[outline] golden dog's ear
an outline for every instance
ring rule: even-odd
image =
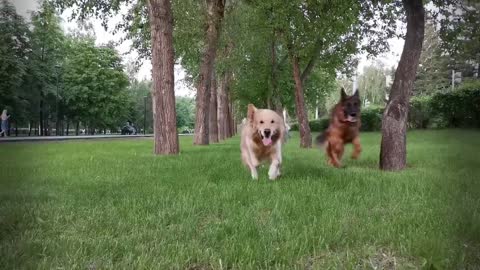
[[[247,119],[249,122],[253,122],[254,120],[254,115],[257,109],[253,104],[248,104]]]

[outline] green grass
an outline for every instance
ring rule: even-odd
[[[260,181],[250,181],[250,174],[241,164],[238,138],[210,146],[193,147],[190,137],[181,137],[181,156],[153,157],[151,140],[82,141],[75,142],[0,144],[0,268],[7,269],[369,269],[413,269],[434,267],[438,269],[471,269],[480,267],[480,131],[447,130],[443,131],[415,131],[408,134],[408,169],[398,173],[381,172],[377,169],[380,137],[378,133],[362,133],[363,153],[358,161],[344,159],[346,168],[336,169],[326,166],[324,154],[317,149],[299,150],[297,135],[285,145],[282,178],[275,182],[267,181],[267,167],[259,169]]]

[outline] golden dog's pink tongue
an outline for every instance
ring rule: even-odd
[[[272,143],[272,142],[271,138],[263,138],[262,141],[265,146],[271,145]]]

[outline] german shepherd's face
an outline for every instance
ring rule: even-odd
[[[358,88],[352,96],[348,96],[345,92],[343,88],[341,90],[341,99],[340,103],[343,109],[344,117],[344,119],[348,122],[354,123],[357,122],[360,117],[361,102],[359,96],[359,92]]]

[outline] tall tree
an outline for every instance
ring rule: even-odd
[[[425,21],[425,12],[422,0],[402,0],[407,22],[407,29],[403,51],[397,68],[388,103],[383,115],[382,128],[382,137],[380,155],[380,168],[383,170],[400,170],[406,167],[406,124],[408,113],[410,94],[413,88],[416,72],[419,62],[424,37]]]
[[[65,86],[64,92],[65,100],[71,114],[76,116],[76,119],[86,124],[89,128],[91,133],[95,133],[95,129],[114,129],[124,122],[128,119],[130,108],[134,106],[130,101],[129,94],[127,88],[129,82],[119,55],[113,48],[107,47],[96,47],[92,39],[75,39],[70,42],[68,57],[65,62],[64,82]]]
[[[194,125],[195,117],[195,103],[194,99],[187,97],[176,97],[177,119],[177,126],[180,128],[184,128],[193,129]]]
[[[311,147],[312,140],[309,126],[307,110],[304,99],[304,86],[312,72],[317,66],[320,59],[325,63],[329,63],[329,66],[324,63],[324,68],[335,69],[341,67],[347,59],[349,55],[353,54],[357,51],[356,44],[360,37],[356,26],[361,9],[361,5],[352,1],[347,1],[337,2],[333,5],[329,2],[316,2],[312,3],[303,1],[291,1],[286,7],[285,13],[286,17],[282,18],[284,22],[280,24],[292,67],[292,73],[295,84],[294,88],[297,120],[299,124],[300,138],[300,146],[306,148]],[[323,16],[328,13],[331,14],[338,14],[341,16]]]
[[[364,106],[369,104],[383,105],[386,92],[386,76],[384,67],[378,63],[377,64],[369,66],[364,67],[362,74],[358,76],[358,88],[361,92]]]
[[[74,7],[74,15],[80,19],[84,19],[90,16],[95,16],[101,18],[104,24],[113,16],[120,14],[123,7],[128,7],[128,12],[122,15],[123,20],[115,26],[115,31],[123,31],[127,33],[126,38],[132,40],[133,48],[137,50],[142,57],[151,59],[152,63],[153,95],[152,102],[154,117],[154,154],[179,154],[179,145],[176,124],[174,85],[174,61],[173,38],[173,16],[171,0],[161,0],[131,1],[123,0],[117,1],[99,0],[53,0],[58,8],[62,10],[69,7]]]
[[[15,119],[24,118],[30,105],[24,92],[19,90],[25,86],[24,77],[28,70],[27,57],[29,46],[28,40],[29,34],[29,29],[22,16],[17,13],[14,6],[7,0],[0,1],[0,107],[0,111],[7,107]]]
[[[435,27],[435,22],[432,20],[427,20],[425,27],[425,35],[420,58],[418,71],[414,85],[413,93],[412,94],[417,96],[422,95],[427,95],[432,94],[437,91],[441,91],[450,87],[451,70],[449,68],[450,60],[450,56],[443,51],[441,47],[441,41],[439,33]]]
[[[154,106],[154,129],[155,139],[154,154],[177,154],[179,150],[178,134],[176,124],[175,98],[174,91],[174,61],[173,38],[173,17],[171,8],[171,4],[169,0],[148,0],[149,17],[151,33],[152,55],[153,102]]]
[[[58,84],[62,63],[64,56],[65,37],[60,25],[60,19],[50,1],[43,1],[39,10],[33,13],[31,19],[33,27],[30,39],[32,49],[29,55],[29,66],[32,68],[30,76],[34,76],[32,80],[36,85],[32,87],[40,93],[39,110],[39,118],[41,135],[47,135],[50,131],[49,118],[54,117],[53,112],[56,112],[56,117],[59,118],[58,105],[59,99]],[[56,122],[60,120],[56,118]]]
[[[196,118],[195,127],[194,144],[199,145],[204,145],[209,144],[209,114],[210,108],[209,104],[210,100],[210,88],[211,78],[218,46],[218,41],[220,33],[220,27],[224,16],[225,4],[225,0],[206,0],[205,12],[206,20],[206,26],[205,45],[199,72],[199,76],[197,84],[196,107]]]
[[[218,108],[217,91],[217,80],[216,76],[215,71],[213,71],[211,77],[210,91],[209,112],[209,141],[214,143],[219,141],[218,130],[218,123],[217,112]]]

